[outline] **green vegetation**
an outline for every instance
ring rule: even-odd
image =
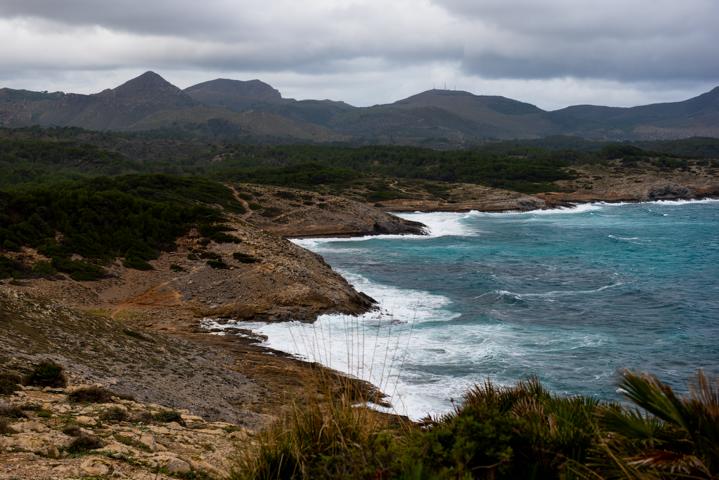
[[[235,260],[241,263],[249,264],[258,262],[259,260],[254,257],[251,255],[241,252],[234,252],[232,255]]]
[[[239,242],[236,238],[226,233],[229,228],[223,225],[224,218],[217,205],[234,212],[238,205],[229,189],[218,183],[200,178],[159,175],[133,175],[112,178],[103,177],[48,186],[31,187],[7,192],[0,192],[0,253],[16,251],[22,246],[32,247],[51,259],[50,263],[36,264],[32,269],[7,255],[0,255],[0,277],[24,278],[53,275],[56,271],[65,273],[75,280],[93,280],[106,275],[103,265],[119,257],[127,268],[152,269],[148,261],[157,258],[160,252],[174,249],[176,239],[194,226],[209,240],[220,242]]]
[[[420,425],[402,422],[357,406],[344,397],[329,401],[329,406],[314,401],[294,408],[288,416],[260,436],[256,451],[239,459],[234,479],[298,479],[321,478],[366,479],[394,478],[417,479],[514,479],[623,478],[632,479],[715,478],[719,471],[719,385],[699,373],[689,396],[679,397],[671,389],[652,376],[626,373],[620,386],[634,407],[605,403],[582,397],[561,397],[548,393],[537,380],[522,381],[513,387],[497,387],[489,383],[472,388],[453,412],[435,419],[428,418]]]
[[[210,259],[206,261],[206,264],[212,268],[217,269],[227,269],[230,267],[221,259]]]
[[[126,159],[120,154],[102,149],[95,146],[70,140],[54,141],[35,139],[0,139],[0,187],[5,187],[28,183],[36,183],[64,179],[76,179],[88,175],[116,175],[140,171],[141,165]]]
[[[71,454],[78,455],[84,454],[90,451],[102,448],[104,444],[101,439],[94,435],[81,433],[81,434],[74,438],[73,440],[67,448],[67,452]]]
[[[16,406],[12,406],[8,405],[0,404],[0,417],[15,419],[27,418],[27,416],[22,409]]]
[[[54,362],[47,360],[49,361],[44,361],[35,366],[25,380],[25,384],[33,386],[62,388],[61,387],[66,387],[67,381],[64,374],[64,370],[62,366]]]
[[[144,185],[118,185],[120,191],[155,201],[182,201],[182,195],[168,196],[169,188],[150,174],[162,174],[195,176],[184,178],[189,183],[199,183],[190,196],[193,200],[210,204],[217,203],[238,213],[244,213],[243,205],[226,192],[222,193],[211,187],[212,181],[200,185],[198,177],[282,186],[338,193],[357,187],[370,202],[403,197],[404,192],[391,186],[393,179],[424,181],[429,188],[442,188],[442,182],[468,182],[532,193],[557,189],[554,181],[572,178],[571,165],[622,160],[629,168],[643,162],[667,169],[686,169],[689,159],[697,159],[708,166],[719,167],[719,140],[704,138],[657,142],[612,143],[589,141],[576,137],[551,137],[542,139],[493,142],[459,150],[435,150],[428,148],[392,146],[306,145],[276,145],[234,144],[216,140],[211,142],[159,132],[129,134],[85,131],[77,128],[34,128],[0,130],[0,188],[15,189],[19,186],[55,184],[63,180],[136,173],[135,178],[155,178]],[[263,207],[249,193],[237,192],[254,211]],[[137,257],[125,261],[132,268],[149,268],[145,258]],[[232,241],[217,230],[217,241]],[[23,273],[12,269],[17,276]]]
[[[20,390],[20,385],[22,381],[21,376],[8,372],[0,372],[0,395],[10,395],[16,391]]]
[[[399,453],[397,446],[399,431],[395,431],[389,418],[377,415],[363,408],[354,408],[352,398],[344,395],[338,398],[334,396],[327,406],[314,400],[295,406],[289,414],[271,428],[260,433],[258,450],[248,455],[241,455],[231,478],[235,480],[266,479],[372,479],[393,478],[391,467],[396,461],[394,453]]]
[[[122,408],[118,407],[112,407],[103,411],[100,415],[100,420],[107,422],[122,422],[128,420],[128,415],[127,411]]]
[[[423,148],[378,146],[357,148],[321,146],[246,146],[235,146],[222,163],[208,167],[208,174],[243,182],[260,183],[299,188],[315,188],[320,185],[346,186],[371,177],[419,179],[449,182],[479,183],[491,186],[516,189],[523,191],[541,191],[547,188],[548,182],[572,177],[565,169],[571,164],[564,158],[556,154],[537,149],[528,150],[518,155],[513,152],[498,152],[481,148],[464,150],[440,151]]]
[[[112,403],[114,394],[110,391],[102,387],[96,386],[89,386],[87,387],[82,387],[74,390],[68,394],[69,401],[76,403]]]
[[[10,422],[7,418],[0,417],[0,435],[10,435],[16,433],[10,426]]]
[[[184,426],[185,423],[181,415],[178,411],[174,410],[163,410],[152,415],[152,419],[158,422],[165,423],[175,422],[179,424]]]
[[[258,195],[234,191],[219,182],[251,182],[347,195],[372,202],[414,197],[418,193],[446,197],[450,182],[474,183],[532,193],[555,190],[557,180],[573,178],[572,164],[620,162],[622,167],[639,168],[648,163],[665,170],[688,169],[694,164],[719,168],[719,140],[698,138],[669,142],[600,143],[569,137],[555,137],[538,140],[489,143],[469,149],[441,151],[427,148],[392,146],[266,145],[211,143],[159,133],[133,134],[89,132],[74,128],[31,128],[14,130],[0,129],[0,278],[55,278],[64,274],[78,281],[96,280],[108,276],[107,266],[118,259],[126,268],[149,270],[160,252],[174,250],[176,239],[196,227],[202,237],[199,243],[242,243],[232,235],[221,210],[245,215],[247,207],[260,216],[274,218],[283,211],[263,203]],[[324,202],[286,191],[277,197],[325,208]],[[35,249],[46,258],[27,265],[20,252],[24,246]],[[226,263],[215,258],[209,265],[225,269]]]

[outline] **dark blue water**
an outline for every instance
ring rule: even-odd
[[[381,300],[386,313],[396,320],[392,331],[379,330],[379,320],[368,317],[342,330],[338,317],[327,316],[314,329],[333,327],[347,337],[349,327],[368,345],[373,333],[401,355],[394,363],[397,377],[387,384],[404,395],[402,402],[413,415],[442,410],[470,384],[489,378],[505,384],[535,374],[554,392],[590,395],[605,399],[617,399],[616,384],[624,368],[653,373],[682,390],[698,367],[719,374],[719,203],[657,203],[622,205],[586,205],[570,212],[511,214],[420,214],[406,216],[427,223],[432,229],[432,238],[379,238],[357,241],[314,241],[306,243],[359,287]],[[332,343],[335,352],[345,347]],[[400,338],[392,345],[392,334]]]

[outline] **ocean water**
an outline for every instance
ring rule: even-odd
[[[248,325],[268,337],[268,345],[373,382],[387,393],[395,411],[416,418],[449,410],[467,387],[487,379],[506,385],[534,374],[554,392],[618,400],[617,383],[623,368],[652,372],[682,391],[697,368],[719,375],[719,201],[625,204],[589,204],[566,209],[520,213],[420,213],[401,216],[428,224],[430,236],[390,236],[356,239],[305,239],[296,242],[318,253],[357,288],[379,301],[379,310],[359,317],[324,315],[314,324],[289,323]]]

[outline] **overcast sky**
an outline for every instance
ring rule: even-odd
[[[389,102],[432,88],[455,88],[479,94],[505,95],[549,109],[584,103],[624,106],[689,98],[719,85],[719,0],[226,0],[0,0],[0,87],[91,93],[115,86],[147,70],[153,70],[181,88],[212,78],[261,79],[278,88],[286,98],[332,98],[361,106]]]

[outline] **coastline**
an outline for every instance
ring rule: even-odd
[[[458,225],[468,215],[521,215],[572,214],[593,211],[595,207],[631,205],[638,204],[670,205],[674,206],[711,203],[719,202],[717,197],[624,202],[616,201],[580,202],[565,206],[532,210],[519,210],[482,212],[477,210],[463,211],[419,212],[387,212],[402,216],[407,215],[407,219],[424,222],[421,215],[442,214],[454,214],[452,221]],[[366,241],[374,239],[391,240],[420,240],[449,235],[464,235],[456,229],[449,233],[433,231],[432,224],[425,223],[427,230],[426,235],[367,235],[355,237],[313,237],[293,238],[292,242],[321,255],[324,244],[334,242],[347,242]],[[393,401],[397,395],[395,379],[394,388],[386,389],[386,382],[382,379],[378,382],[373,382],[376,387],[385,393],[395,409],[381,409],[381,411],[417,419],[421,418],[426,412],[420,414],[398,407]],[[286,348],[289,342],[285,342],[284,347],[278,347],[278,342],[269,342],[270,348],[281,350],[302,361],[322,364],[330,369],[334,365],[323,362],[322,355],[307,356],[308,349],[303,354],[296,344],[294,350]],[[295,332],[290,334],[293,342],[300,343],[302,337],[300,330],[306,326],[290,323],[254,326],[265,335],[272,336],[267,327],[277,335],[277,330],[283,325]],[[358,285],[357,278],[362,276],[356,272],[348,272],[336,270],[355,288],[362,292],[363,285]],[[303,341],[318,342],[316,330],[327,334],[327,325],[319,325],[320,317],[317,327],[311,326],[308,335]],[[380,300],[377,307],[389,317],[393,316],[398,306],[389,307]],[[378,321],[376,317],[364,317],[360,314],[355,321]],[[351,378],[361,378],[355,373],[340,369],[340,374],[347,375]],[[333,321],[340,322],[348,320],[335,317]],[[319,343],[327,342],[326,338],[320,336]],[[397,288],[390,285],[384,285],[383,288]],[[315,351],[318,347],[313,345],[310,350]],[[371,381],[371,379],[362,378],[362,380]],[[431,294],[424,292],[425,296]]]
[[[259,391],[242,401],[245,408],[259,413],[262,417],[252,424],[259,426],[285,406],[289,397],[301,393],[306,383],[312,383],[318,365],[292,356],[279,349],[265,346],[255,338],[225,338],[208,334],[200,326],[200,319],[215,316],[228,319],[280,322],[299,320],[313,327],[318,316],[342,314],[352,318],[378,310],[371,298],[358,292],[345,278],[331,268],[321,256],[306,249],[311,242],[345,241],[380,239],[427,239],[444,234],[461,234],[455,222],[446,223],[440,228],[420,234],[378,233],[371,222],[366,222],[361,236],[352,236],[343,228],[333,234],[335,222],[340,218],[332,212],[340,211],[348,204],[328,202],[332,209],[311,207],[310,212],[329,215],[311,219],[315,225],[324,225],[323,235],[288,236],[284,240],[277,234],[268,233],[241,218],[233,222],[234,233],[243,241],[239,247],[229,245],[212,245],[212,250],[231,261],[232,252],[239,248],[259,261],[254,263],[233,265],[230,270],[215,270],[207,267],[204,261],[188,259],[188,252],[197,247],[193,238],[181,240],[177,252],[165,254],[153,263],[155,270],[144,272],[125,269],[117,262],[112,268],[113,277],[97,282],[77,282],[69,280],[36,280],[2,284],[3,289],[23,291],[77,311],[83,316],[87,312],[120,322],[130,328],[194,343],[199,351],[210,348],[227,355],[229,368],[247,376]],[[424,215],[441,217],[447,213],[455,213],[458,217],[477,214],[526,214],[532,212],[571,211],[590,202],[578,202],[569,206],[533,209],[524,208],[496,210],[466,209],[450,211],[441,209],[424,211]],[[168,391],[147,399],[160,403],[177,402],[192,410],[197,407],[188,400],[178,399],[176,393]],[[97,382],[113,381],[114,377],[93,373],[92,366],[82,366],[78,372]],[[416,231],[416,223],[387,219],[390,215],[375,212],[372,217],[390,221],[401,229],[408,224]],[[377,211],[379,208],[352,202],[353,211]],[[668,201],[690,202],[718,201],[713,197],[701,200],[691,198]],[[45,352],[63,359],[62,349]],[[172,272],[171,265],[180,265],[184,272]],[[128,383],[128,393],[142,392]],[[301,229],[304,224],[288,225],[294,229]],[[400,216],[410,212],[397,212]]]

